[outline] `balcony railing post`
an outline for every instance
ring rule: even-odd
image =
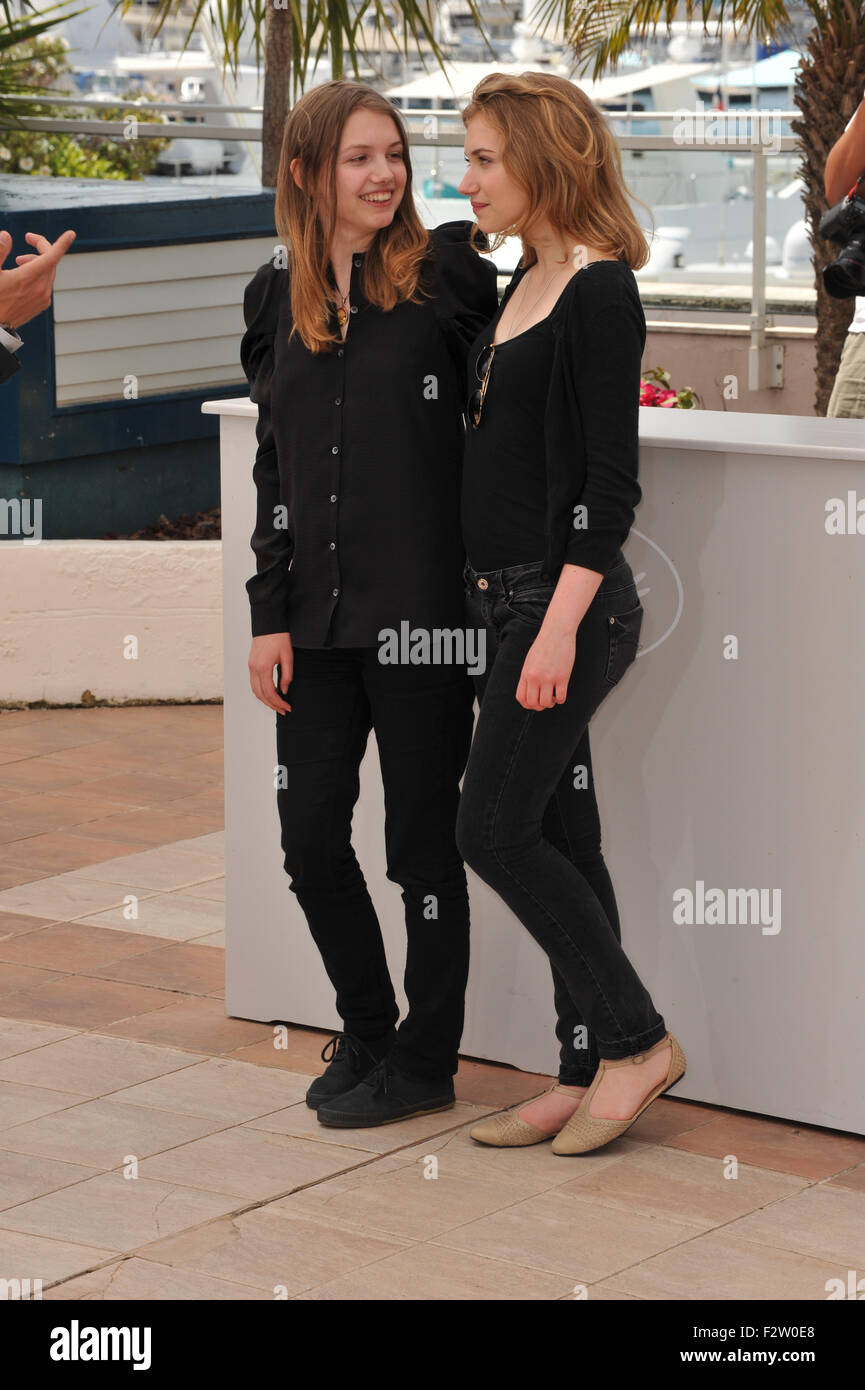
[[[769,323],[766,313],[766,237],[767,215],[767,149],[762,140],[762,117],[754,111],[752,129],[753,187],[752,255],[752,298],[750,320],[750,345],[748,361],[748,390],[754,391],[769,387],[781,387],[783,383],[783,345],[766,343],[766,329]]]

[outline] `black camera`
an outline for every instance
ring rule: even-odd
[[[822,273],[826,290],[831,296],[843,299],[865,294],[865,199],[859,197],[855,190],[823,215],[818,228],[819,235],[842,246],[842,250],[837,260],[825,266]]]

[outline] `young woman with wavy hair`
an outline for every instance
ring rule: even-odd
[[[647,261],[647,244],[626,197],[618,149],[600,112],[577,86],[555,75],[529,72],[517,77],[494,73],[479,84],[463,114],[469,167],[459,189],[470,197],[480,230],[494,235],[493,251],[507,234],[520,236],[524,253],[492,321],[477,337],[468,355],[468,427],[461,490],[468,623],[486,630],[486,672],[477,679],[480,708],[457,817],[457,842],[466,862],[497,892],[547,953],[552,966],[561,1050],[558,1082],[539,1098],[474,1126],[470,1134],[483,1143],[506,1147],[549,1140],[556,1154],[584,1153],[611,1141],[684,1072],[685,1058],[622,948],[616,900],[602,854],[588,737],[589,719],[635,659],[643,613],[631,570],[622,553],[638,501],[638,401],[645,321],[633,271]]]
[[[276,716],[278,762],[285,778],[277,793],[284,864],[334,989],[343,1027],[321,1055],[330,1064],[306,1095],[323,1124],[348,1127],[372,1125],[452,1106],[468,964],[469,915],[465,871],[454,841],[459,789],[471,739],[474,692],[465,664],[386,663],[381,642],[386,632],[459,630],[463,617],[459,496],[467,347],[497,306],[495,268],[477,254],[468,219],[425,230],[414,207],[407,133],[392,103],[363,84],[337,80],[306,93],[286,121],[274,211],[281,245],[246,288],[241,357],[259,413],[254,478],[257,490],[256,573],[248,582],[253,640],[249,663],[252,691]],[[385,796],[387,877],[402,887],[407,934],[405,987],[410,1009],[401,1026],[378,920],[351,842],[352,811],[359,793],[359,769],[371,728],[375,732]]]

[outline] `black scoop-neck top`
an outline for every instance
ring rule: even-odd
[[[645,321],[633,270],[619,260],[597,260],[574,272],[549,315],[495,347],[480,426],[467,425],[461,493],[461,530],[469,563],[479,572],[543,560],[546,573],[556,579],[562,563],[573,563],[603,574],[615,563],[642,494],[637,481],[640,365],[645,341]],[[505,305],[528,267],[517,267],[492,321],[477,335],[467,354],[466,399],[477,389],[477,363],[492,342]],[[577,505],[585,508],[580,529],[573,526]]]

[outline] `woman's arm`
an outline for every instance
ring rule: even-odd
[[[469,238],[474,228],[477,244],[483,244],[485,238],[469,220],[444,223],[430,232],[436,268],[436,291],[435,309],[457,372],[460,390],[464,387],[467,353],[478,334],[493,318],[498,308],[497,271],[494,263],[481,255]]]
[[[256,557],[256,574],[247,581],[253,642],[248,663],[252,693],[269,707],[284,713],[291,708],[280,696],[273,682],[274,666],[280,665],[280,687],[284,694],[293,675],[293,655],[289,633],[289,565],[294,549],[293,539],[285,525],[284,508],[281,501],[278,460],[271,414],[271,384],[274,367],[274,340],[284,272],[266,262],[247,286],[244,296],[245,333],[241,343],[240,360],[250,385],[250,399],[258,405],[256,432],[258,447],[252,473],[256,489],[256,521],[250,544]]]
[[[244,317],[247,328],[241,343],[241,363],[250,385],[250,399],[259,406],[256,433],[258,447],[253,469],[257,498],[256,521],[251,544],[257,563],[256,573],[246,584],[251,607],[252,636],[287,630],[290,582],[288,568],[294,550],[293,539],[284,523],[277,453],[271,414],[270,390],[274,366],[274,338],[278,316],[279,295],[283,285],[280,279],[286,272],[266,262],[247,286],[244,296]]]

